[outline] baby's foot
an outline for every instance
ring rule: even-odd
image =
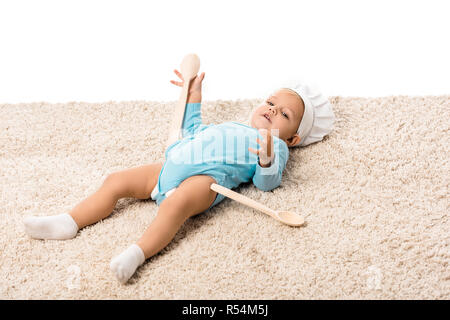
[[[135,272],[138,267],[145,261],[145,256],[141,248],[137,245],[133,244],[120,254],[111,260],[110,264],[110,268],[116,276],[118,280],[122,283],[127,282]]]
[[[26,217],[23,221],[25,228],[26,233],[33,238],[40,239],[47,239],[62,240],[74,238],[78,231],[78,226],[71,216],[67,212],[59,215],[43,217]]]

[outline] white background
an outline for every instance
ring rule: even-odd
[[[180,89],[168,81],[176,78],[173,69],[177,68],[185,54],[193,52],[199,55],[201,62],[200,72],[206,72],[203,88],[203,100],[260,98],[285,80],[297,79],[317,84],[326,95],[357,96],[416,95],[450,94],[450,11],[446,1],[379,1],[323,1],[252,1],[238,0],[216,1],[131,1],[88,1],[40,1],[0,0],[0,103],[10,103],[40,101],[59,102],[76,101],[145,100],[172,101],[178,99]]]

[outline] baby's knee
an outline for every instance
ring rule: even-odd
[[[162,214],[170,216],[174,218],[180,219],[186,219],[192,215],[193,209],[191,203],[188,198],[186,194],[181,192],[177,193],[175,192],[162,201],[160,205],[158,214]]]
[[[106,177],[103,182],[103,187],[108,189],[109,190],[114,194],[118,195],[122,193],[123,193],[124,183],[122,175],[118,172],[113,172]]]
[[[177,190],[183,196],[184,200],[188,206],[192,209],[193,213],[196,214],[207,210],[214,201],[216,197],[217,193],[210,188],[211,184],[216,182],[212,177],[204,175],[197,175],[187,179],[182,182]]]

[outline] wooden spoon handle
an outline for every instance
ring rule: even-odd
[[[255,209],[267,214],[268,215],[277,220],[279,220],[277,213],[268,207],[256,201],[222,186],[215,183],[211,184],[210,189],[221,194],[241,203]]]
[[[182,126],[186,105],[189,85],[191,80],[185,80],[178,102],[174,111],[170,129],[169,130],[169,139],[168,137],[166,148],[176,141],[182,138],[181,129],[182,131]]]

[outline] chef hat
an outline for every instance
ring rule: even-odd
[[[329,134],[333,128],[335,117],[330,103],[326,97],[321,94],[317,88],[296,82],[288,82],[281,86],[280,89],[288,89],[294,92],[303,100],[305,108],[303,116],[297,132],[301,139],[299,143],[294,146],[305,146],[318,141],[321,141],[325,135]],[[251,119],[258,106],[255,106],[251,112],[248,121],[248,125],[251,126]]]
[[[301,139],[299,143],[295,146],[305,146],[323,139],[323,137],[331,132],[333,128],[335,117],[332,108],[332,106],[326,97],[315,87],[300,83],[296,83],[283,86],[281,89],[288,89],[298,94],[304,102],[304,113],[297,132]]]

